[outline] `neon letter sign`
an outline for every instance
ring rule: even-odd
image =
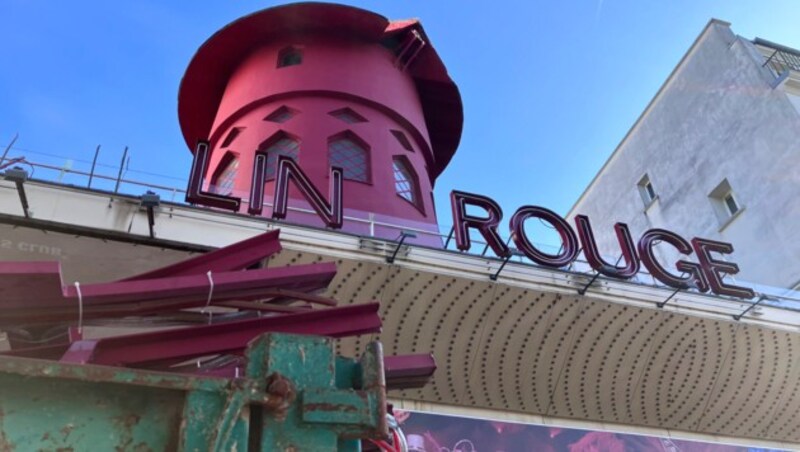
[[[475,228],[484,238],[495,254],[501,257],[507,256],[510,251],[508,247],[502,240],[497,231],[497,227],[503,216],[500,206],[493,200],[485,196],[452,190],[451,195],[451,207],[453,215],[456,245],[458,249],[465,251],[470,248],[471,242],[468,229]],[[487,212],[487,217],[480,217],[468,214],[466,210],[467,204],[481,208]]]
[[[548,209],[536,206],[523,206],[516,211],[510,222],[511,235],[514,242],[521,251],[531,260],[541,265],[558,268],[567,265],[576,259],[579,252],[577,239],[574,232],[566,221],[554,212]],[[528,239],[524,229],[524,222],[529,218],[538,218],[552,225],[560,235],[562,242],[562,246],[559,254],[548,254],[537,249]]]
[[[691,244],[675,233],[661,229],[651,229],[644,233],[636,246],[627,225],[618,222],[614,228],[625,262],[623,266],[609,264],[601,257],[588,217],[578,214],[575,220],[584,256],[595,271],[614,278],[627,279],[636,275],[640,268],[640,259],[651,275],[665,285],[679,289],[695,288],[702,292],[712,291],[716,294],[749,299],[756,295],[752,289],[724,283],[723,276],[736,274],[740,270],[737,264],[714,259],[711,252],[730,254],[733,250],[732,244],[701,238],[693,238]],[[534,262],[540,265],[558,268],[568,265],[574,261],[580,252],[576,233],[564,218],[550,210],[536,206],[523,206],[516,211],[510,222],[511,237],[518,249]],[[510,250],[503,242],[496,229],[502,217],[502,211],[498,204],[488,197],[452,190],[451,199],[456,243],[459,250],[466,251],[471,247],[468,228],[477,228],[498,257],[509,256]],[[560,235],[562,244],[558,254],[545,253],[536,248],[528,238],[524,229],[524,222],[530,218],[538,218],[552,225]],[[688,255],[696,252],[699,264],[680,259],[674,266],[682,275],[672,274],[657,261],[654,252],[654,246],[661,242],[671,245],[681,254]],[[466,214],[466,205],[478,206],[488,212],[485,218]]]

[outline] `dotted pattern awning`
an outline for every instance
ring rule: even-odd
[[[396,265],[335,258],[286,249],[271,259],[269,266],[335,261],[339,270],[326,294],[345,304],[379,300],[384,324],[380,336],[386,355],[433,352],[438,366],[432,382],[423,388],[389,393],[397,398],[547,416],[780,441],[800,442],[800,361],[796,356],[800,346],[800,333],[776,330],[745,323],[685,315],[651,307],[639,307],[575,294],[520,287],[485,280],[432,273]],[[340,339],[339,353],[357,357],[372,337]]]

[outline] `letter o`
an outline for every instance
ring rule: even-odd
[[[578,254],[578,240],[576,234],[566,220],[551,210],[536,206],[522,206],[515,212],[510,221],[510,227],[513,241],[517,247],[530,259],[536,263],[545,266],[558,268],[568,265],[576,259]],[[524,229],[524,222],[530,218],[538,218],[552,225],[560,235],[562,243],[561,251],[557,254],[544,253],[535,247],[528,239]]]

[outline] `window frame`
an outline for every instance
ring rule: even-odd
[[[259,144],[257,151],[266,154],[267,158],[264,177],[265,182],[273,181],[276,177],[276,173],[270,176],[268,172],[271,156],[276,154],[274,152],[270,152],[269,148],[281,140],[286,139],[294,141],[297,145],[296,155],[292,156],[294,161],[300,164],[301,151],[302,142],[299,137],[284,131],[280,130]],[[286,154],[278,154],[281,155],[288,155]]]
[[[347,178],[343,173],[343,179],[349,181],[369,185],[373,185],[372,168],[372,155],[371,148],[368,143],[354,132],[350,130],[347,130],[328,137],[327,144],[328,153],[327,151],[328,165],[329,169],[332,167],[331,162],[331,146],[335,141],[345,139],[349,140],[361,147],[365,154],[366,172],[366,180],[359,180]]]
[[[736,215],[741,209],[738,202],[732,190],[726,193],[722,198],[723,205],[724,205],[728,213],[732,216]],[[734,209],[731,208],[731,202],[733,205]]]
[[[209,192],[219,195],[226,196],[232,196],[235,189],[237,176],[238,176],[239,165],[241,164],[239,153],[229,150],[223,156],[216,168],[209,182]],[[233,183],[230,192],[224,193],[217,190],[218,180],[233,162],[238,163],[233,178]]]
[[[415,152],[415,151],[410,139],[408,137],[403,131],[395,129],[390,129],[390,132],[395,139],[401,147],[405,150],[409,152]]]
[[[328,116],[329,115],[347,124],[351,125],[365,123],[370,121],[364,116],[351,107],[346,106],[328,112]],[[349,121],[341,117],[344,115],[351,117],[356,120],[353,121]]]
[[[735,219],[743,212],[745,208],[735,191],[726,177],[720,183],[716,185],[714,189],[709,192],[708,197],[719,222],[719,232],[721,232]],[[734,212],[728,202],[729,198],[737,209]]]
[[[282,105],[274,110],[263,118],[263,121],[271,122],[277,124],[283,124],[293,119],[300,112],[286,105]],[[276,120],[275,116],[280,116],[283,115],[289,115],[285,120],[281,121]]]
[[[637,185],[637,189],[644,205],[645,212],[649,207],[653,205],[658,198],[659,200],[659,196],[647,172],[638,180]]]
[[[392,181],[395,194],[397,196],[413,206],[424,216],[426,215],[422,198],[420,181],[419,176],[408,158],[404,155],[392,155],[392,173],[393,177]],[[395,162],[400,162],[407,172],[408,179],[412,187],[411,193],[413,197],[413,201],[406,198],[397,191],[397,179],[395,173]]]
[[[233,142],[239,137],[246,127],[242,126],[234,126],[236,127],[231,127],[227,134],[224,137],[221,144],[220,143],[220,148],[226,148],[230,147]]]
[[[304,60],[304,53],[301,46],[291,45],[283,48],[278,52],[276,66],[277,69],[280,69],[293,66],[297,66],[302,64]],[[285,61],[286,57],[296,56],[299,59],[295,62],[290,62],[286,63]]]

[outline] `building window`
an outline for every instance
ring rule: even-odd
[[[720,223],[720,226],[724,228],[743,208],[739,201],[728,180],[725,179],[713,189],[709,195],[709,199]]]
[[[303,57],[302,52],[299,48],[290,46],[283,49],[279,52],[278,57],[277,67],[279,68],[301,64]]]
[[[244,128],[245,127],[233,127],[230,131],[226,137],[223,141],[220,147],[225,148],[229,147],[233,142],[239,135]]]
[[[730,192],[725,196],[723,200],[728,211],[731,216],[737,213],[739,210],[738,204],[737,204],[732,192]]]
[[[649,178],[649,177],[646,173],[640,180],[637,184],[638,190],[645,206],[647,207],[654,202],[657,197],[657,195],[652,183]]]
[[[419,209],[419,189],[417,177],[413,171],[408,160],[401,156],[397,156],[393,158],[393,168],[396,193],[402,198],[411,203]]]
[[[239,160],[234,154],[228,153],[223,159],[219,168],[220,168],[212,179],[211,188],[211,193],[227,196],[231,195],[234,189],[235,181],[238,170]]]
[[[404,149],[408,151],[413,152],[413,148],[410,142],[404,133],[398,130],[391,130],[392,135],[393,135]]]
[[[367,122],[367,119],[353,110],[349,108],[344,108],[329,112],[330,115],[335,117],[341,120],[346,123],[351,124],[358,123]]]
[[[328,149],[328,153],[329,163],[331,167],[339,167],[343,169],[343,173],[344,179],[368,183],[370,180],[368,145],[351,133],[346,133],[329,140]]]
[[[285,106],[281,106],[281,107],[277,109],[264,118],[263,120],[278,123],[284,123],[292,118],[296,113],[296,111]]]
[[[280,131],[278,137],[270,139],[260,145],[259,150],[266,151],[267,155],[267,160],[265,173],[266,180],[270,180],[276,178],[277,162],[278,156],[284,155],[290,157],[297,162],[300,149],[299,145],[299,141]]]

